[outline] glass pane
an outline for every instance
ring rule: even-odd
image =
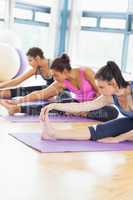
[[[129,39],[129,43],[128,54],[128,59],[126,71],[133,74],[133,35],[131,35]]]
[[[16,2],[25,3],[35,6],[34,7],[34,11],[33,22],[32,20],[26,21],[25,19],[25,25],[23,20],[19,21],[16,21],[18,22],[14,24],[14,30],[21,39],[23,46],[24,50],[26,51],[30,48],[34,46],[37,46],[43,49],[46,57],[52,58],[54,57],[55,49],[55,43],[57,24],[56,25],[57,20],[58,2],[60,0],[20,0]],[[15,14],[15,16],[17,16],[20,18],[27,19],[31,19],[32,14],[31,11],[25,9],[19,9]],[[40,11],[37,10],[38,6],[47,6],[51,8],[51,12],[50,14],[44,13]],[[49,26],[45,27],[43,23],[34,23],[35,21],[38,22],[48,22]],[[21,10],[21,13],[19,13],[19,10]],[[14,10],[17,11],[17,9]]]
[[[17,8],[15,8],[14,12],[14,16],[17,18],[26,19],[30,19],[31,21],[32,18],[32,14],[33,16],[32,11],[28,10],[21,9]]]
[[[5,0],[1,0],[0,3],[0,18],[4,18],[5,16],[6,3]]]
[[[81,10],[97,11],[107,11],[122,12],[126,12],[128,8],[128,0],[109,0],[111,1],[107,0],[78,0],[78,3]]]
[[[34,46],[37,46],[43,49],[45,54],[45,55],[49,55],[53,54],[53,52],[51,48],[51,38],[49,37],[50,33],[50,32],[49,28],[45,27],[36,26],[28,25],[19,24],[15,24],[14,26],[14,30],[19,36],[23,42],[22,42],[24,50],[26,51],[30,48]]]
[[[1,22],[0,20],[0,29],[1,31],[4,27],[4,22]]]
[[[124,20],[122,20],[118,19],[120,20],[116,19],[102,19],[101,22],[100,27],[109,28],[117,28],[124,29],[126,25],[126,21]]]
[[[96,27],[97,21],[97,19],[95,18],[90,18],[92,17],[86,18],[88,17],[82,17],[81,20],[81,26],[94,27]]]
[[[35,15],[35,21],[42,22],[50,22],[51,15],[46,13],[36,12]]]
[[[117,62],[120,66],[122,49],[123,39],[123,35],[121,34],[106,33],[100,32],[96,32],[80,31],[80,32],[77,38],[77,42],[76,42],[71,45],[72,50],[72,59],[73,63],[84,65],[92,66],[98,68],[102,66],[109,60],[113,60]]]
[[[56,3],[57,3],[58,0],[19,0],[19,2],[28,3],[29,4],[33,4],[38,6],[42,6],[46,5],[51,6]]]

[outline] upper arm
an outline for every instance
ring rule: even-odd
[[[91,84],[95,91],[98,93],[98,89],[95,83],[95,72],[91,69],[88,67],[87,69],[86,67],[84,71],[86,80],[88,80]]]

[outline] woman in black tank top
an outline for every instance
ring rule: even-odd
[[[40,48],[36,47],[32,47],[34,48],[30,48],[27,53],[27,57],[29,62],[29,64],[32,68],[23,74],[11,80],[0,83],[0,88],[2,89],[0,92],[0,98],[11,98],[19,96],[24,96],[36,90],[40,90],[45,88],[50,85],[53,81],[53,78],[50,73],[50,64],[49,59],[46,59],[43,52]],[[41,75],[41,76],[44,80],[44,84],[42,85],[23,87],[16,87],[16,88],[14,87],[20,84],[20,83],[35,75],[36,79],[37,77],[37,75]],[[10,90],[5,88],[9,88],[10,86]],[[14,88],[11,88],[12,87]]]

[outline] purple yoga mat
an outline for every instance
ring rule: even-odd
[[[49,153],[56,152],[54,153],[61,152],[87,152],[87,151],[91,152],[95,152],[100,151],[98,152],[105,151],[120,151],[133,150],[133,142],[124,142],[116,144],[106,144],[90,141],[83,141],[65,140],[42,140],[39,134],[37,133],[11,133],[8,135],[10,135],[28,146],[42,153]]]
[[[56,121],[67,122],[84,122],[95,121],[93,120],[82,117],[75,116],[71,116],[55,115],[50,115],[50,117],[49,117],[51,121],[56,122]],[[12,122],[27,122],[25,123],[32,122],[39,122],[40,120],[39,121],[39,116],[23,115],[12,116],[8,115],[10,116],[4,116],[4,119],[8,120]]]

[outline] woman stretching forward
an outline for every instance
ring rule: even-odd
[[[116,142],[120,142],[126,140],[133,140],[133,82],[129,82],[125,81],[119,68],[114,62],[110,61],[96,73],[95,77],[97,85],[102,96],[101,96],[94,100],[89,102],[79,103],[69,103],[63,104],[59,103],[59,104],[55,103],[48,106],[42,109],[40,116],[41,119],[44,123],[44,128],[42,135],[42,139],[64,139],[87,140],[97,140],[103,142],[111,143]],[[48,112],[53,109],[70,112],[81,112],[90,111],[96,109],[102,108],[102,107],[113,103],[117,106],[119,110],[125,117],[116,119],[105,123],[96,125],[97,126],[86,127],[75,129],[75,128],[63,130],[58,130],[53,128],[48,120]]]
[[[21,113],[21,112],[30,114],[34,113],[35,114],[40,114],[41,109],[43,106],[43,104],[37,105],[36,102],[32,105],[29,105],[29,109],[27,109],[28,105],[21,105],[21,103],[42,100],[42,101],[58,95],[59,99],[56,100],[59,101],[63,98],[61,94],[64,94],[64,89],[68,89],[70,91],[75,95],[75,99],[79,102],[81,102],[90,101],[94,99],[99,95],[97,86],[96,86],[94,77],[95,73],[89,68],[72,68],[71,66],[69,57],[65,54],[62,55],[62,56],[55,59],[52,63],[51,68],[50,66],[51,72],[51,73],[55,81],[49,86],[47,88],[37,91],[35,91],[29,94],[14,101],[5,101],[1,100],[0,103],[7,108],[10,114],[13,114],[18,112]],[[118,113],[116,109],[111,106],[107,106],[99,110],[85,113],[85,115],[89,118],[97,119],[97,120],[101,121],[105,121],[113,119],[117,117]]]

